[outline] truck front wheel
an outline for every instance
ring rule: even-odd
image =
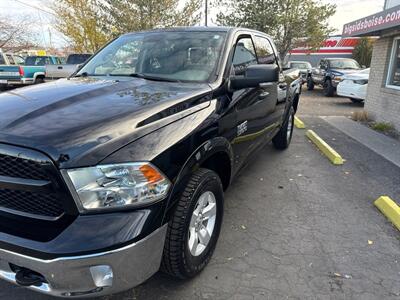
[[[332,84],[331,80],[329,79],[327,79],[324,84],[323,88],[324,88],[323,90],[324,96],[331,97],[334,95],[335,89]]]
[[[223,189],[221,181],[218,175],[211,170],[200,168],[192,174],[185,188],[181,194],[168,226],[167,234],[165,243],[161,270],[170,275],[183,279],[192,277],[199,273],[207,264],[210,260],[217,243],[221,226],[223,214]]]
[[[314,83],[311,76],[308,76],[307,81],[307,88],[309,91],[314,90]]]

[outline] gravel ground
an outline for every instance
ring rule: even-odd
[[[137,288],[120,294],[101,298],[101,300],[136,299],[400,299],[400,235],[373,206],[373,201],[383,193],[400,200],[400,170],[395,166],[318,118],[319,115],[350,115],[352,111],[361,110],[362,106],[341,98],[323,98],[320,89],[312,92],[305,91],[301,100],[299,115],[309,128],[316,130],[320,136],[328,141],[347,160],[343,166],[334,166],[306,139],[304,130],[296,129],[291,146],[287,151],[279,152],[270,145],[254,156],[253,160],[236,179],[226,194],[224,221],[219,241],[213,258],[205,270],[197,277],[189,281],[175,280],[159,273]],[[6,283],[0,282],[0,299],[53,299]]]

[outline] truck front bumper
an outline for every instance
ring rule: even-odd
[[[0,249],[0,278],[16,284],[21,283],[18,272],[22,269],[44,279],[40,282],[26,287],[33,290],[59,297],[91,297],[115,293],[129,289],[142,283],[156,272],[159,268],[162,256],[167,227],[166,223],[141,240],[118,249],[80,256],[69,256],[48,260],[44,260]]]

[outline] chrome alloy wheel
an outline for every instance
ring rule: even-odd
[[[215,195],[209,191],[205,191],[198,199],[194,211],[193,211],[189,226],[188,241],[188,245],[190,252],[193,256],[198,256],[203,253],[209,243],[213,233],[215,225],[217,213],[217,207]]]

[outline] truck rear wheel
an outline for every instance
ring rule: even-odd
[[[279,131],[272,140],[273,144],[274,144],[275,148],[282,150],[288,148],[289,145],[291,141],[293,131],[294,123],[294,116],[295,114],[293,106],[292,106],[289,111],[288,115],[280,130]]]
[[[201,168],[194,173],[189,180],[179,199],[174,212],[168,225],[168,227],[161,267],[162,271],[170,275],[183,279],[192,277],[201,272],[210,260],[217,243],[221,226],[223,214],[223,189],[221,181],[218,175],[214,172],[210,170]]]
[[[34,84],[40,84],[45,82],[44,77],[40,76],[36,77],[38,78],[35,78]]]

